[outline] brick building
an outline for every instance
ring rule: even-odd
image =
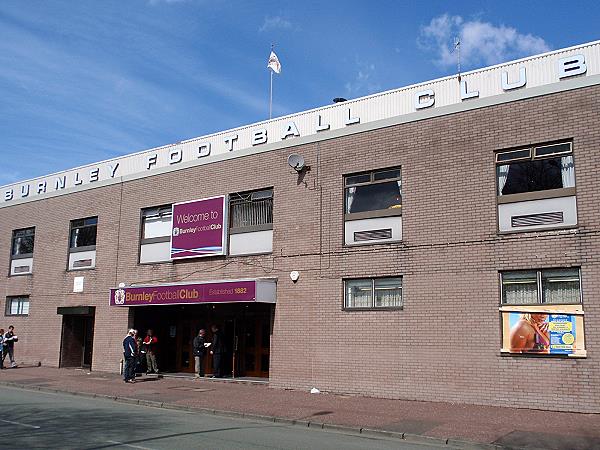
[[[100,371],[119,371],[122,339],[128,327],[153,328],[159,337],[161,369],[169,371],[193,371],[191,340],[199,328],[219,324],[227,340],[226,372],[231,375],[268,377],[271,387],[308,389],[382,397],[590,412],[600,412],[600,264],[600,216],[597,169],[600,165],[600,41],[483,69],[329,106],[3,187],[0,209],[0,297],[6,302],[1,327],[17,327],[16,360],[65,367],[85,366]],[[175,247],[174,221],[201,220],[203,202],[191,203],[192,213],[184,219],[172,205],[215,197],[223,199],[217,220],[223,227],[221,245],[179,260]]]

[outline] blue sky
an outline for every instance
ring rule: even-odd
[[[272,42],[282,64],[282,73],[274,79],[274,115],[282,115],[329,104],[334,96],[353,98],[455,73],[454,55],[448,53],[455,35],[462,35],[463,70],[467,70],[533,54],[599,39],[600,2],[568,1],[351,1],[289,1],[153,0],[1,0],[0,13],[0,185],[47,174],[72,167],[266,119],[268,115],[269,71],[265,68]]]

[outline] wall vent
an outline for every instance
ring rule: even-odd
[[[92,259],[83,259],[81,260],[75,260],[73,263],[73,268],[89,267],[92,266]]]
[[[370,230],[354,232],[354,242],[357,242],[374,240],[391,239],[392,237],[392,228],[387,228],[389,229]]]
[[[564,222],[563,214],[562,210],[558,212],[554,212],[534,214],[529,215],[513,216],[511,218],[511,226],[514,227],[537,226],[542,225],[560,224]]]
[[[32,270],[31,269],[29,265],[23,265],[21,266],[15,266],[13,269],[13,274],[17,274],[28,273]]]

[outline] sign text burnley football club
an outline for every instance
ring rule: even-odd
[[[154,305],[183,304],[216,303],[247,302],[255,302],[257,293],[256,281],[245,280],[231,281],[149,286],[134,286],[111,289],[110,306],[131,306]]]
[[[571,48],[559,50],[468,72],[462,73],[457,84],[457,76],[451,76],[380,93],[227,130],[124,156],[0,187],[0,207],[31,201],[47,196],[57,195],[117,183],[177,169],[270,150],[299,143],[298,138],[308,141],[332,138],[330,132],[343,133],[363,132],[366,125],[404,116],[406,121],[419,120],[433,115],[441,108],[464,103],[463,111],[499,102],[508,101],[591,85],[600,84],[600,40]],[[476,101],[488,98],[489,104]],[[542,86],[548,86],[548,90],[539,91]],[[511,92],[515,94],[511,99],[507,95]],[[565,84],[570,79],[573,83]]]
[[[225,195],[209,198],[174,204],[172,213],[171,254],[171,260],[221,255],[226,254],[226,200]]]

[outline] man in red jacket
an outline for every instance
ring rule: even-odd
[[[152,372],[158,374],[159,372],[157,364],[156,355],[156,348],[158,340],[153,334],[153,330],[149,329],[143,343],[146,353],[147,370],[147,374],[152,373]]]

